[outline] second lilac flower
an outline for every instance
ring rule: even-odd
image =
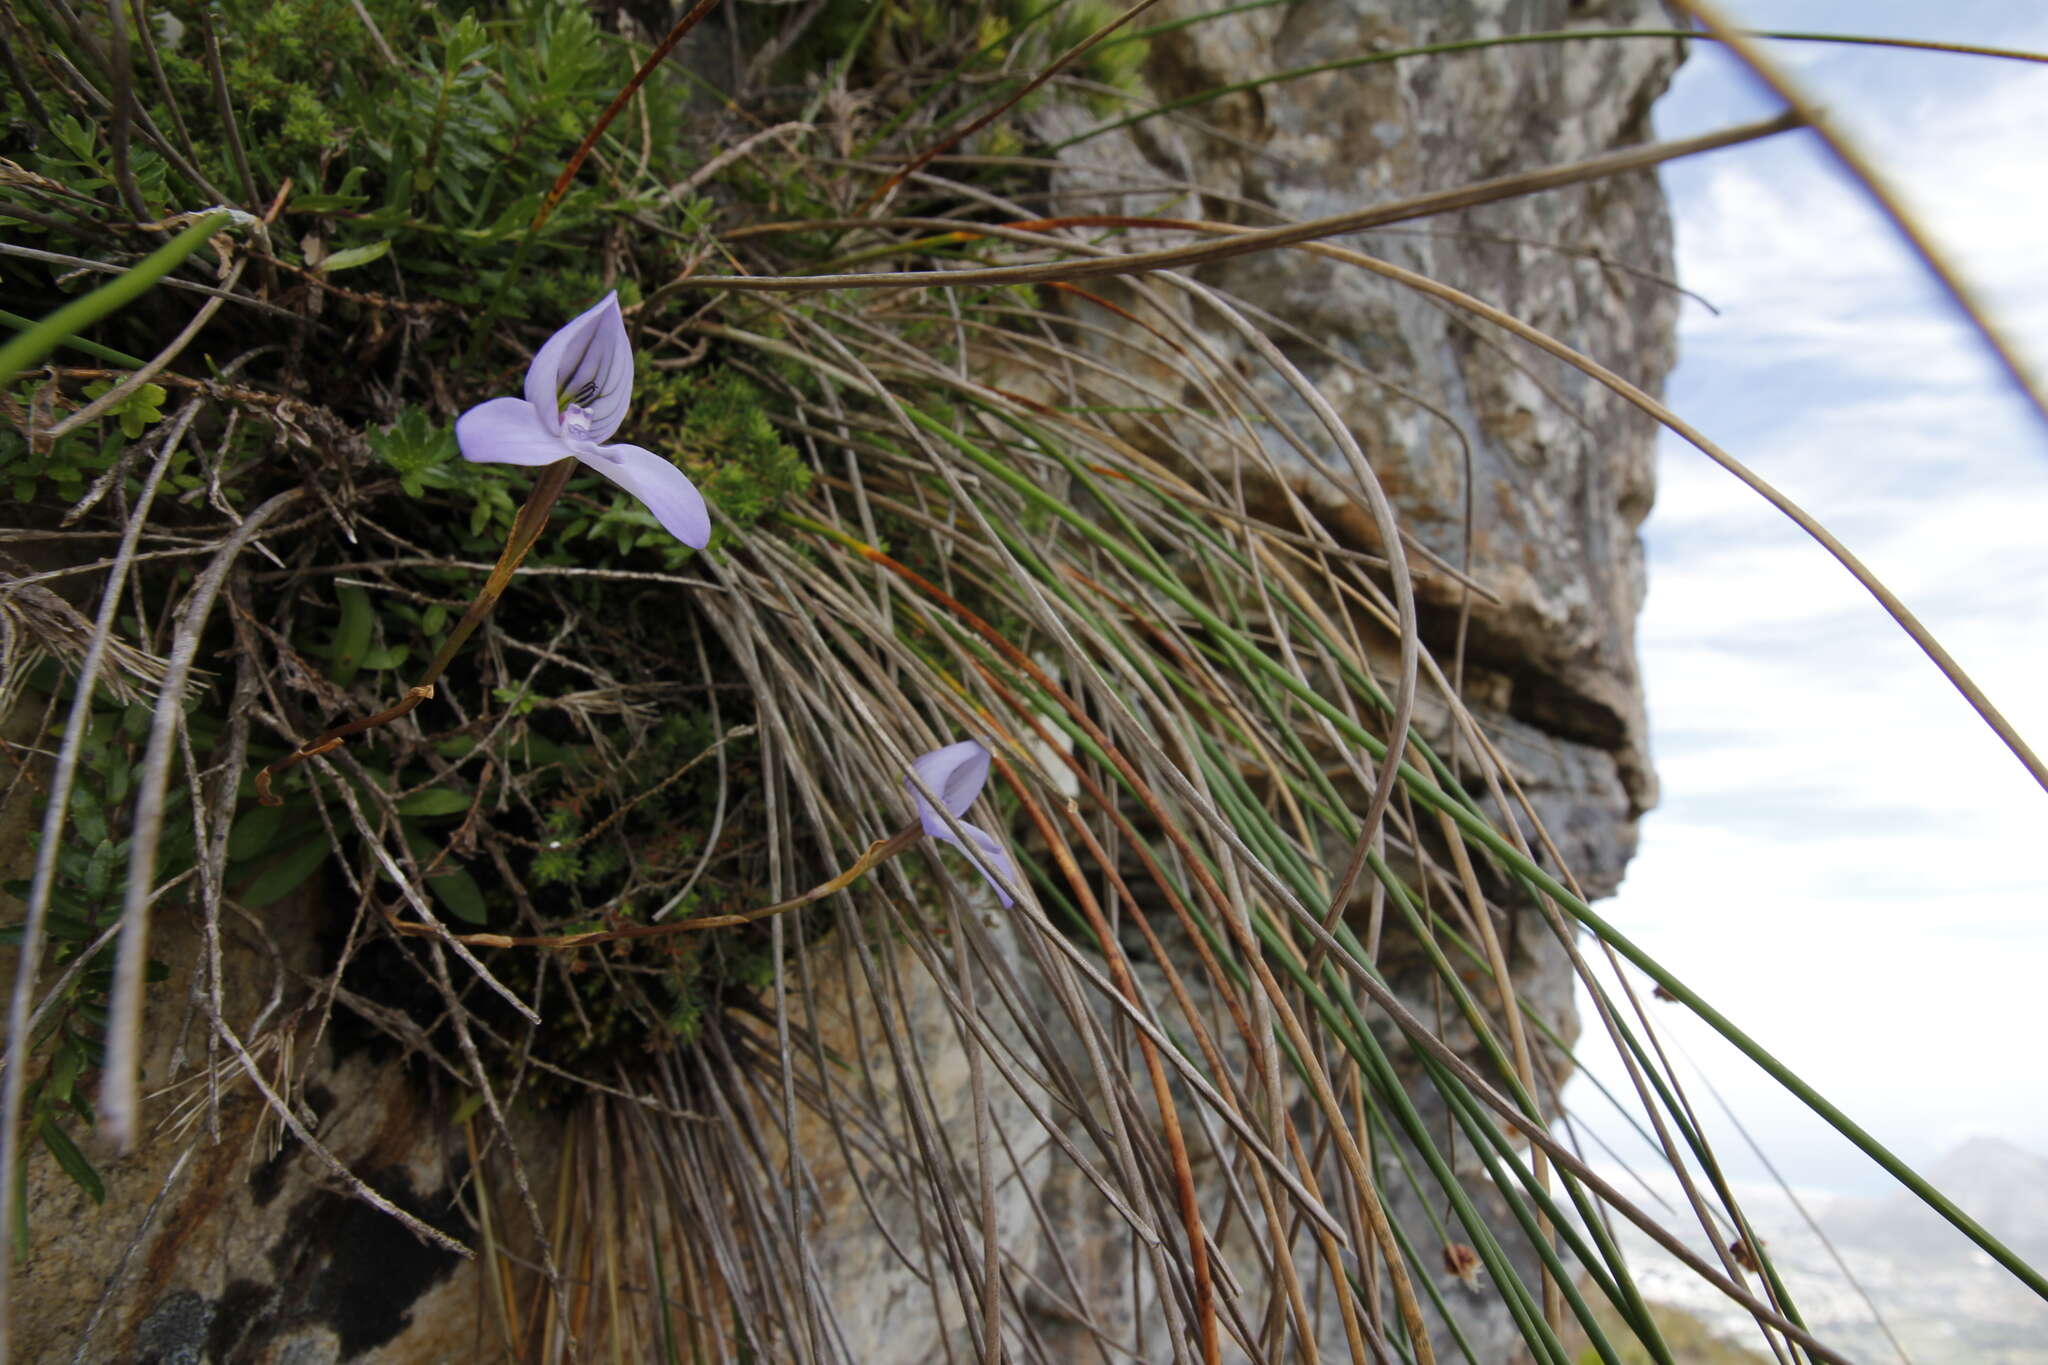
[[[926,835],[968,851],[1005,909],[1015,902],[1004,884],[1018,885],[1016,867],[1000,843],[989,833],[963,819],[984,787],[992,764],[989,753],[979,742],[967,740],[930,752],[913,761],[914,781],[905,783]],[[944,809],[953,816],[959,835],[919,788],[919,784],[939,797]]]

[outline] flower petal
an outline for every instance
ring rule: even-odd
[[[550,433],[541,423],[533,405],[522,399],[502,396],[469,409],[457,419],[455,433],[462,456],[472,462],[490,462],[532,466],[552,464],[575,453],[557,436]]]
[[[1014,905],[1014,898],[1005,888],[1004,883],[1016,884],[1018,880],[1017,869],[1004,848],[991,834],[977,826],[963,822],[960,828],[974,847],[969,851],[978,857],[976,868],[995,893],[1004,909]],[[948,839],[965,850],[967,845],[958,840]]]
[[[913,761],[912,769],[921,783],[938,796],[946,809],[957,818],[964,817],[986,783],[990,767],[990,754],[979,742],[967,740],[928,753]],[[952,839],[951,830],[915,785],[908,787],[926,833],[930,837]]]
[[[638,498],[670,533],[687,546],[702,550],[708,542],[711,528],[706,502],[689,478],[674,464],[653,452],[622,442],[577,452],[580,460]]]
[[[561,328],[544,344],[531,363],[525,383],[525,395],[550,433],[560,433],[562,408],[571,402],[581,406],[590,416],[589,440],[602,443],[618,430],[627,412],[633,385],[633,357],[615,291]]]

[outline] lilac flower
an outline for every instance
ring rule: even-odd
[[[455,423],[461,454],[470,461],[539,466],[574,457],[639,498],[668,532],[685,544],[701,550],[709,540],[710,524],[705,501],[690,480],[668,459],[631,444],[604,444],[624,421],[633,385],[633,358],[615,291],[557,331],[534,356],[525,380],[525,398],[498,397],[468,410]]]
[[[1005,908],[1014,902],[1004,883],[1018,884],[1015,866],[997,840],[985,830],[965,822],[964,817],[984,787],[990,770],[990,754],[980,743],[969,739],[917,757],[912,766],[914,780],[906,784],[926,835],[967,850]],[[946,811],[956,818],[959,835],[919,789],[919,784],[939,797]]]

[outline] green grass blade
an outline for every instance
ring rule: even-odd
[[[137,299],[191,255],[234,216],[227,210],[218,210],[200,217],[159,249],[109,282],[61,307],[0,346],[0,383],[7,383],[35,365],[78,332]]]

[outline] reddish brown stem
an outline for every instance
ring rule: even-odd
[[[1163,1063],[1151,1038],[1141,1031],[1134,1036],[1150,1080],[1161,1121],[1161,1135],[1172,1166],[1178,1205],[1188,1243],[1198,1341],[1205,1365],[1220,1365],[1220,1342],[1208,1242],[1184,1134]],[[1114,985],[1134,1014],[1143,1015],[1144,1003],[1124,953],[1069,845],[1060,837],[1041,804],[1032,798],[1014,769],[999,752],[991,758],[1004,779],[1019,796],[1061,870],[1097,941]],[[1083,829],[1071,807],[1066,812],[1070,823]]]
[[[537,233],[565,195],[575,175],[599,139],[645,81],[687,33],[718,4],[720,0],[700,0],[677,22],[610,102],[572,154],[537,211],[528,231]]]
[[[949,134],[928,147],[890,177],[863,202],[863,209],[880,201],[905,180],[943,153],[991,124],[1108,36],[1154,5],[1159,0],[1140,0],[1137,4],[1066,52],[998,106],[967,126]]]

